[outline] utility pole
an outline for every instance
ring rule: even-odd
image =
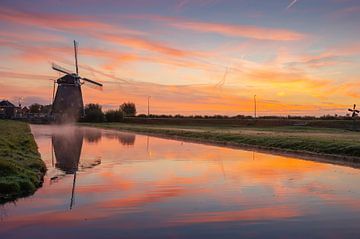
[[[58,81],[54,80],[53,81],[53,85],[52,98],[51,107],[51,111],[50,113],[52,116],[54,104],[55,91],[56,83]]]
[[[256,95],[254,95],[254,116],[255,120],[257,116],[257,110],[256,99]]]
[[[148,118],[150,115],[150,100],[151,96],[148,96]]]
[[[52,97],[52,101],[51,103],[53,106],[55,94],[55,90],[56,80],[53,80],[53,88]]]

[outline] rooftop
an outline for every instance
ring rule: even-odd
[[[0,101],[0,107],[4,108],[8,108],[6,107],[11,108],[15,108],[16,106],[7,100],[2,100],[4,101]]]

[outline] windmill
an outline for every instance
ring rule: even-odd
[[[74,122],[78,119],[83,116],[84,107],[81,88],[82,84],[91,84],[99,88],[102,88],[102,84],[92,80],[79,76],[78,59],[78,43],[74,40],[75,66],[75,73],[68,70],[53,63],[52,65],[52,69],[64,74],[65,75],[57,79],[54,83],[53,96],[55,91],[55,84],[58,85],[55,96],[53,100],[52,109],[52,114],[56,122],[61,123],[70,122]]]
[[[352,112],[352,117],[354,117],[358,116],[358,115],[360,111],[356,109],[356,104],[354,104],[353,107],[353,109],[350,109],[349,107],[348,111]]]
[[[357,131],[356,120],[357,117],[360,112],[360,111],[356,109],[356,104],[354,104],[353,107],[353,109],[349,108],[348,111],[352,112],[353,126],[353,130],[356,131]]]

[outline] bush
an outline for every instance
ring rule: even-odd
[[[120,109],[124,114],[124,116],[135,116],[136,114],[136,108],[135,104],[131,102],[126,102],[128,103],[122,103],[124,104],[120,105]]]
[[[103,122],[104,120],[104,114],[102,111],[102,107],[98,104],[88,104],[87,106],[86,104],[84,111],[85,115],[83,120],[86,122]]]
[[[43,106],[37,103],[35,103],[29,106],[30,113],[40,113],[42,109]]]
[[[120,110],[110,110],[105,113],[105,117],[107,122],[119,122],[123,120],[124,116],[123,112]]]

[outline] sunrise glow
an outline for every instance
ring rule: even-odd
[[[32,103],[51,104],[52,79],[57,79],[60,75],[51,69],[52,61],[74,71],[72,42],[75,38],[79,43],[80,74],[105,84],[102,92],[83,87],[84,103],[100,103],[104,109],[116,108],[124,101],[136,102],[139,114],[147,111],[147,98],[151,95],[151,111],[156,114],[223,114],[227,115],[252,114],[253,106],[253,96],[257,94],[259,115],[311,115],[336,114],[345,115],[347,108],[358,101],[360,97],[358,88],[360,55],[359,32],[360,5],[356,0],[321,0],[315,1],[259,0],[249,1],[227,0],[181,0],[173,1],[163,0],[105,1],[0,1],[0,97],[15,102],[22,96],[25,106]]]

